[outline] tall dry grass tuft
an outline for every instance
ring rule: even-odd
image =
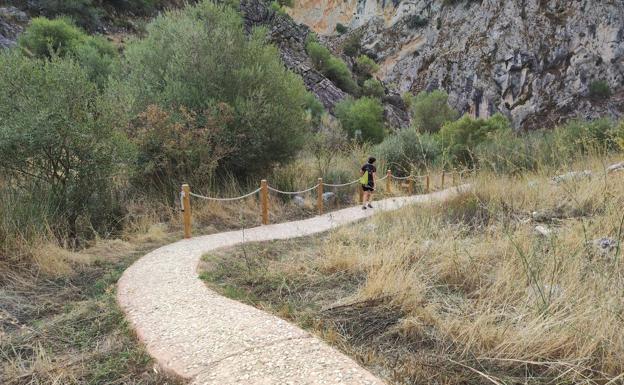
[[[624,173],[607,174],[604,170],[605,161],[597,158],[576,165],[577,170],[592,168],[593,177],[571,178],[560,183],[553,183],[551,178],[558,170],[512,177],[479,174],[474,190],[450,201],[429,206],[416,206],[396,212],[380,214],[372,222],[336,231],[321,246],[319,268],[328,273],[340,272],[365,275],[364,283],[350,301],[361,302],[382,299],[402,310],[405,315],[392,332],[409,341],[426,341],[435,346],[436,353],[454,362],[451,366],[463,365],[502,381],[542,377],[540,381],[571,382],[588,381],[605,382],[624,372],[624,268],[621,243],[624,237]]]

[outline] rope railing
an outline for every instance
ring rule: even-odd
[[[190,191],[190,186],[187,184],[182,185],[180,197],[183,215],[184,229],[185,238],[191,238],[191,214],[190,197],[206,200],[220,202],[230,202],[244,199],[260,193],[260,198],[262,213],[262,224],[267,225],[269,222],[268,196],[270,191],[278,194],[289,195],[298,195],[317,190],[317,206],[319,215],[323,213],[323,203],[324,199],[323,192],[324,187],[336,188],[345,187],[358,184],[359,202],[362,203],[363,199],[363,190],[359,184],[359,179],[354,180],[346,183],[340,183],[336,184],[324,183],[322,178],[319,178],[317,184],[309,188],[298,191],[283,191],[269,185],[267,180],[262,180],[260,187],[246,194],[236,197],[212,197],[196,193]],[[385,186],[385,194],[392,194],[392,180],[407,181],[407,183],[402,183],[400,187],[407,187],[408,194],[414,194],[414,183],[424,179],[422,186],[425,193],[430,193],[432,181],[430,175],[420,175],[396,176],[392,174],[391,170],[387,170],[386,174],[382,177],[376,179],[377,182],[386,181]],[[461,179],[464,173],[471,171],[469,170],[454,170],[449,172],[443,170],[440,177],[439,189],[444,189],[446,176],[450,175],[452,178],[453,185],[457,186],[457,175]],[[434,181],[434,189],[436,188]]]
[[[359,182],[359,179],[356,179],[356,180],[349,182],[341,184],[332,184],[324,183],[324,186],[337,188],[352,185]]]
[[[253,195],[261,191],[261,187],[247,194],[238,197],[226,198],[209,197],[191,192],[189,194],[194,197],[206,200],[215,201],[235,201],[244,199]]]
[[[282,191],[277,189],[270,186],[268,186],[268,189],[276,193],[287,195],[297,195],[306,193],[311,191],[317,188],[321,184],[316,184],[316,185],[304,190],[298,191]]]

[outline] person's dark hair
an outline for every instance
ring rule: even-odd
[[[373,164],[376,160],[376,158],[371,156],[371,157],[368,158],[368,162],[369,164]]]

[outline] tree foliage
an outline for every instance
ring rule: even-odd
[[[411,110],[414,124],[417,130],[432,133],[438,132],[444,123],[455,120],[459,116],[458,112],[448,105],[448,94],[442,90],[436,90],[431,92],[422,92],[415,96],[408,95],[407,100]]]
[[[335,108],[335,113],[342,125],[344,130],[348,133],[351,138],[355,138],[375,143],[381,142],[384,136],[383,107],[380,102],[376,99],[368,97],[364,97],[359,99],[353,99],[349,98],[337,104]]]
[[[56,222],[60,231],[66,231],[74,238],[77,234],[77,222],[80,217],[86,217],[95,228],[102,228],[113,221],[114,204],[111,193],[112,177],[128,164],[132,156],[132,149],[122,132],[116,128],[123,125],[115,100],[101,95],[80,66],[71,59],[34,60],[14,53],[0,55],[0,114],[0,170],[16,183],[30,186],[37,184],[50,195],[56,211]]]
[[[118,84],[119,89],[125,89],[135,101],[134,112],[143,112],[149,104],[157,104],[164,108],[185,108],[200,115],[217,105],[226,106],[232,113],[232,119],[222,123],[223,142],[231,152],[220,163],[223,168],[238,175],[266,172],[272,163],[286,161],[296,154],[303,144],[303,133],[307,126],[304,108],[306,92],[301,79],[283,67],[276,48],[266,43],[265,30],[255,30],[249,37],[245,33],[240,15],[230,7],[217,5],[207,0],[181,10],[169,12],[148,24],[146,38],[132,42],[127,46],[125,68],[126,79]]]
[[[89,36],[69,21],[65,19],[50,20],[42,17],[34,18],[24,33],[20,36],[19,43],[20,47],[36,57],[49,59],[56,56],[61,57],[71,57],[75,59],[85,68],[90,79],[94,81],[103,88],[114,69],[118,59],[118,55],[114,46],[102,37],[96,36]]]
[[[486,141],[490,135],[498,131],[510,130],[509,120],[500,114],[496,114],[487,119],[476,119],[466,116],[456,121],[446,123],[439,132],[439,136],[442,144],[447,155],[451,161],[470,165],[475,162],[474,151],[478,145]]]

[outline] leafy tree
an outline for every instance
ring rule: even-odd
[[[361,140],[377,143],[382,142],[384,135],[383,108],[380,102],[375,98],[364,97],[356,100],[349,98],[338,103],[335,108],[335,113],[342,125],[344,130],[348,133],[351,138],[357,138],[361,135]]]
[[[362,87],[362,94],[368,96],[378,98],[382,98],[385,94],[385,90],[383,84],[377,79],[372,78],[365,81]]]
[[[356,60],[357,73],[364,76],[369,77],[374,73],[379,70],[379,66],[374,60],[369,57],[365,55],[360,55]]]
[[[389,136],[381,143],[376,148],[376,153],[385,161],[387,166],[392,169],[394,174],[399,176],[404,175],[408,175],[414,169],[424,168],[430,166],[438,159],[442,152],[442,148],[436,136],[428,133],[418,133],[414,128],[407,128],[401,130],[396,134]]]
[[[116,49],[112,44],[101,37],[88,35],[66,19],[59,19],[51,20],[41,17],[33,19],[30,25],[20,37],[19,42],[21,47],[36,57],[49,59],[55,56],[64,57],[70,56],[76,59],[86,70],[90,79],[94,81],[103,89],[117,62],[118,56]]]
[[[0,114],[0,170],[18,184],[29,186],[35,183],[47,190],[56,209],[56,230],[75,238],[78,234],[78,219],[85,216],[97,230],[119,220],[114,214],[116,209],[111,193],[112,179],[132,158],[132,149],[123,133],[115,128],[124,126],[123,115],[117,112],[123,109],[114,99],[100,94],[83,69],[71,59],[34,60],[14,53],[0,54]]]
[[[312,122],[317,126],[320,122],[322,117],[325,111],[323,104],[318,100],[314,94],[307,92],[305,97],[305,101],[304,108],[308,112],[311,123]]]
[[[421,92],[415,97],[408,95],[407,100],[411,110],[415,127],[420,131],[434,133],[440,130],[443,124],[454,120],[458,118],[459,113],[448,105],[448,94],[442,90],[436,90],[431,92]]]
[[[306,49],[315,67],[336,84],[340,88],[345,91],[351,93],[358,93],[358,88],[347,65],[340,59],[332,55],[328,49],[316,41],[310,41],[307,45]]]
[[[232,112],[232,119],[222,123],[223,142],[231,152],[220,163],[221,169],[241,175],[268,171],[272,163],[286,161],[296,154],[303,144],[305,130],[307,126],[304,109],[306,92],[301,79],[283,66],[276,48],[266,43],[266,31],[256,29],[249,37],[245,34],[241,17],[236,10],[206,0],[182,10],[168,12],[148,25],[146,38],[131,42],[126,49],[125,78],[116,84],[119,91],[128,93],[134,101],[133,110],[138,113],[145,111],[148,105],[155,104],[165,108],[170,106],[183,107],[199,115],[217,105],[227,105]]]
[[[491,134],[500,131],[510,130],[509,121],[501,114],[496,114],[487,119],[476,119],[466,116],[456,121],[445,123],[439,133],[439,137],[446,153],[451,161],[467,164],[473,164],[475,160],[474,157],[474,151],[477,146],[487,140]]]
[[[221,161],[231,151],[224,142],[224,137],[221,131],[233,118],[233,112],[230,106],[223,103],[207,110],[200,114],[182,107],[173,114],[155,105],[148,106],[145,112],[141,113],[133,124],[130,133],[139,150],[137,173],[136,178],[141,185],[153,188],[157,191],[171,191],[184,182],[198,184],[205,181],[206,177],[212,175]]]
[[[360,33],[354,33],[345,40],[343,47],[343,51],[345,55],[352,57],[356,57],[360,52],[362,48],[361,45],[361,41],[362,37]]]

